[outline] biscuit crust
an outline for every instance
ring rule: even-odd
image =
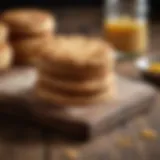
[[[17,9],[9,10],[3,13],[1,17],[2,20],[10,27],[11,31],[11,32],[19,34],[25,34],[29,35],[36,34],[40,34],[46,32],[55,30],[56,26],[54,15],[53,17],[52,14],[46,11],[37,9],[28,9],[24,8],[26,9]]]
[[[53,45],[49,44],[49,42],[47,46],[47,44],[43,47],[39,49],[40,57],[37,61],[36,65],[39,69],[41,74],[45,74],[49,76],[56,77],[63,80],[67,79],[78,80],[82,79],[82,80],[86,79],[90,79],[98,77],[103,77],[105,76],[107,72],[112,72],[114,67],[115,62],[113,54],[113,50],[107,43],[100,39],[94,38],[89,38],[81,36],[62,36],[55,38]]]
[[[55,92],[48,92],[47,90],[39,88],[36,93],[36,97],[44,102],[55,105],[59,105],[63,107],[67,106],[68,104],[68,107],[71,107],[72,105],[84,107],[87,105],[96,104],[107,102],[108,102],[114,99],[116,93],[115,88],[116,87],[110,86],[110,88],[109,88],[103,92],[101,92],[98,94],[97,94],[90,96],[86,97],[88,96],[64,96]]]
[[[13,41],[12,44],[13,48],[15,52],[15,55],[16,63],[21,64],[21,63],[24,64],[33,64],[38,57],[39,55],[39,51],[38,53],[39,48],[43,47],[43,45],[47,44],[45,43],[50,43],[50,40],[51,42],[53,37],[37,37],[33,38],[29,38],[18,40]]]
[[[104,78],[97,79],[84,81],[80,83],[78,82],[70,82],[62,81],[54,79],[50,79],[45,77],[41,77],[37,85],[38,88],[44,88],[51,92],[56,92],[60,93],[65,96],[65,95],[69,96],[67,95],[73,96],[73,97],[78,95],[81,96],[87,96],[91,95],[91,96],[95,94],[100,94],[98,93],[102,92],[111,86],[113,86],[115,81],[115,76],[112,72],[111,74],[107,76]]]

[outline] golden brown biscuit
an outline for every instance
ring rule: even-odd
[[[35,37],[33,38],[27,38],[20,40],[14,41],[13,40],[12,45],[16,51],[16,52],[26,54],[24,55],[35,54],[39,54],[37,53],[41,47],[42,49],[44,44],[45,47],[46,43],[51,43],[52,40],[53,42],[53,38],[51,37],[44,37],[38,38],[40,37]]]
[[[55,38],[53,45],[49,44],[44,45],[44,47],[39,49],[40,57],[37,61],[36,64],[40,71],[40,77],[44,78],[43,80],[39,79],[38,85],[35,89],[35,95],[39,98],[45,101],[53,104],[66,105],[76,105],[91,104],[100,103],[109,99],[114,95],[115,89],[114,80],[111,80],[111,83],[108,82],[107,75],[108,79],[113,70],[114,64],[113,49],[104,41],[100,39],[95,38],[91,38],[80,36],[59,36]],[[76,81],[73,77],[77,77],[78,80],[81,78],[81,81]],[[68,76],[70,79],[64,78]],[[61,77],[56,76],[59,74]],[[47,81],[45,78],[47,77]]]
[[[96,94],[100,92],[102,92],[111,86],[114,85],[115,81],[115,77],[114,73],[112,73],[106,76],[107,77],[97,79],[82,81],[81,83],[76,81],[63,81],[42,76],[40,77],[38,82],[37,87],[44,88],[49,91],[53,91],[51,90],[58,92],[63,94],[61,95],[70,95],[75,96],[79,95],[83,96]]]
[[[90,96],[64,96],[55,92],[50,92],[44,89],[38,88],[36,92],[36,98],[43,101],[44,102],[55,105],[60,105],[64,106],[68,105],[69,108],[72,105],[77,105],[74,107],[78,106],[85,107],[85,105],[99,104],[110,101],[114,99],[116,95],[116,91],[115,86],[111,86],[111,87],[104,91],[98,94]]]
[[[114,61],[111,56],[109,59],[108,57],[108,63],[106,63],[106,66],[105,66],[100,69],[99,68],[91,69],[85,68],[75,67],[71,69],[66,67],[59,67],[53,65],[55,64],[50,64],[46,62],[48,61],[44,62],[42,59],[41,63],[38,58],[36,62],[35,63],[36,65],[39,69],[40,74],[46,76],[50,77],[51,78],[63,80],[70,81],[80,81],[96,79],[103,78],[107,75],[114,71]]]
[[[46,68],[39,68],[39,73],[45,77],[48,77],[59,80],[70,82],[78,81],[79,82],[83,81],[96,79],[103,78],[112,71],[109,71],[105,68],[100,70],[96,70],[96,69],[92,71],[88,70],[87,69],[81,72],[77,70],[78,71],[67,70],[67,69],[66,67],[63,71],[63,68],[59,69],[61,68],[49,67],[51,68],[47,70]],[[34,63],[37,64],[37,61]]]
[[[50,32],[51,33],[55,30],[56,26],[55,19],[53,15],[48,12],[43,10],[33,9],[14,9],[5,12],[2,14],[1,19],[6,23],[7,23],[11,30],[11,33],[13,33],[27,35],[37,35],[42,34],[46,32]]]
[[[69,69],[74,70],[75,68],[76,72],[78,67],[80,72],[87,69],[94,70],[97,68],[102,68],[107,65],[108,60],[110,60],[113,52],[113,49],[104,41],[100,39],[96,38],[91,38],[80,36],[60,36],[55,39],[53,46],[49,44],[40,49],[42,59],[47,61],[48,63],[53,64],[56,68],[61,67],[66,67]]]
[[[49,42],[53,41],[53,37],[52,36],[48,37],[41,37],[29,38],[18,40],[13,41],[12,44],[13,47],[15,52],[15,61],[19,64],[34,64],[35,59],[39,56],[39,51],[38,53],[39,48],[44,47],[42,46],[46,44],[47,43],[51,43]]]
[[[39,69],[42,73],[45,73],[54,77],[58,77],[60,79],[70,78],[74,80],[74,78],[83,79],[94,78],[99,76],[104,77],[106,74],[106,72],[112,72],[113,70],[115,61],[113,55],[113,51],[111,47],[105,42],[100,39],[83,37],[84,36],[67,36],[63,37],[57,37],[55,40],[53,45],[50,44],[46,45],[42,48],[40,48],[39,53],[41,53],[40,59],[38,60],[36,64]]]
[[[0,23],[0,43],[4,43],[8,40],[9,30],[7,26],[8,25],[3,24],[5,23]]]
[[[13,51],[11,47],[9,45],[5,44],[0,44],[0,71],[2,71],[9,68],[12,64],[13,58]]]

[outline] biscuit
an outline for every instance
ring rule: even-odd
[[[37,37],[33,38],[29,38],[18,40],[13,41],[12,44],[13,48],[15,52],[15,61],[19,64],[33,64],[35,59],[39,56],[39,52],[37,50],[47,43],[51,41],[52,41],[52,37]]]
[[[72,82],[77,81],[79,82],[87,80],[92,80],[102,78],[104,78],[107,74],[111,73],[105,68],[100,70],[96,70],[91,72],[92,71],[84,70],[83,72],[77,71],[67,70],[67,68],[63,70],[63,68],[57,68],[59,69],[52,67],[51,66],[49,70],[47,70],[43,68],[39,68],[39,73],[45,77],[49,77],[54,79],[58,79],[62,81],[68,81],[66,82],[70,81]],[[36,61],[35,64],[37,64],[36,62],[38,61]]]
[[[64,80],[69,81],[78,81],[89,80],[103,78],[108,74],[114,71],[114,62],[112,58],[113,57],[109,58],[108,57],[108,61],[105,66],[100,69],[98,68],[92,69],[76,67],[75,65],[75,67],[71,69],[66,67],[59,67],[53,65],[55,64],[51,64],[47,63],[47,60],[45,63],[42,59],[41,63],[38,58],[35,64],[39,70],[40,74],[46,76],[56,79]]]
[[[8,40],[9,30],[7,26],[8,25],[3,24],[5,23],[0,23],[0,43],[4,43]]]
[[[88,69],[93,70],[91,69],[95,70],[97,68],[101,68],[105,66],[106,66],[107,62],[113,51],[113,49],[104,41],[98,38],[91,38],[80,36],[60,36],[55,39],[55,40],[53,45],[47,45],[43,48],[40,50],[42,59],[47,61],[48,63],[53,64],[56,68],[59,67],[67,68],[73,70],[77,70],[77,68],[84,70]]]
[[[55,30],[56,26],[55,19],[53,15],[48,12],[43,10],[33,9],[15,9],[7,11],[3,13],[2,14],[1,18],[10,28],[12,33],[27,35],[37,35],[42,34],[46,32],[50,32],[51,33]]]
[[[22,53],[20,56],[18,52],[18,55],[15,51],[15,57],[14,61],[16,65],[30,65],[28,66],[32,65],[30,66],[35,66],[36,58],[37,60],[38,55],[23,55]]]
[[[116,95],[116,91],[115,86],[110,86],[108,89],[103,92],[101,92],[98,94],[97,94],[90,96],[64,96],[55,92],[48,92],[47,90],[39,88],[37,88],[36,93],[36,99],[38,99],[43,102],[57,106],[57,105],[62,106],[66,106],[71,107],[71,105],[79,106],[84,107],[87,105],[98,104],[110,101],[114,99]]]
[[[2,71],[7,69],[10,68],[11,64],[12,66],[13,58],[13,51],[11,47],[7,44],[0,44],[0,70]]]
[[[90,77],[93,75],[94,78],[98,76],[105,76],[106,72],[110,72],[114,67],[114,63],[113,49],[107,43],[100,39],[94,38],[88,38],[81,36],[61,36],[56,38],[53,45],[49,44],[40,49],[39,52],[41,56],[36,65],[43,72],[55,76],[63,77],[74,77],[85,78]]]
[[[32,39],[37,38],[38,39],[39,38],[40,39],[45,37],[46,38],[51,38],[55,36],[53,33],[49,32],[45,32],[37,35],[27,35],[15,33],[11,33],[9,37],[9,41],[12,43],[17,42],[15,41],[20,41],[26,39],[30,39],[28,38]]]
[[[35,53],[40,49],[38,48],[42,48],[46,43],[51,43],[49,42],[53,41],[52,37],[44,37],[38,38],[40,37],[35,37],[33,38],[28,38],[20,40],[14,41],[13,40],[12,45],[16,51],[17,52],[22,53],[26,55],[31,54],[37,54],[39,53]]]
[[[37,87],[44,88],[50,91],[58,92],[62,93],[62,95],[66,94],[67,95],[76,96],[74,95],[79,95],[83,96],[96,94],[103,91],[104,90],[106,90],[110,85],[114,85],[115,79],[115,75],[112,73],[106,76],[107,77],[91,80],[87,80],[81,82],[81,83],[74,81],[76,82],[66,81],[68,82],[55,79],[51,79],[47,77],[41,76],[40,77],[38,82]]]

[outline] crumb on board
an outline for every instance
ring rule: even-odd
[[[78,151],[75,149],[67,148],[69,149],[65,149],[64,153],[65,151],[65,156],[67,160],[76,160],[78,156]]]
[[[158,136],[156,131],[152,129],[145,129],[141,131],[140,134],[142,138],[144,138],[148,140],[155,140]]]

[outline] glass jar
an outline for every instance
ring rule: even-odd
[[[148,30],[147,15],[148,9],[147,0],[106,0],[105,7],[105,19],[104,28],[105,38],[112,43],[115,48],[121,53],[124,53],[126,56],[141,55],[145,54],[147,52],[148,44]]]

